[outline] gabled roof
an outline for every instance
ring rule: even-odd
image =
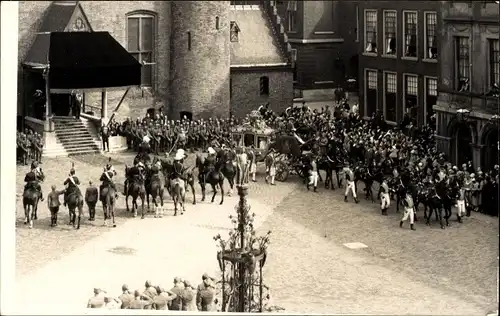
[[[50,44],[50,33],[55,32],[82,31],[92,31],[92,28],[79,2],[77,1],[53,1],[47,10],[44,16],[41,28],[40,28],[30,49],[27,54],[23,64],[30,66],[34,66],[47,65],[48,61],[49,48]]]
[[[231,66],[254,65],[263,66],[267,64],[272,65],[286,63],[287,59],[282,55],[278,41],[275,37],[269,20],[265,12],[260,9],[244,10],[238,9],[230,11],[230,20],[236,22],[236,26],[239,30],[238,42],[230,42],[231,56]]]

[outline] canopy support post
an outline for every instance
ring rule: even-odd
[[[102,120],[106,120],[108,115],[108,103],[107,90],[105,89],[103,89],[101,93],[101,105],[102,103],[101,112],[101,118]]]
[[[44,130],[48,132],[54,131],[51,127],[51,109],[51,97],[50,90],[49,73],[49,69],[50,68],[46,67],[43,73],[43,76],[45,80],[45,97],[46,95],[45,113]]]
[[[122,97],[113,112],[113,113],[110,118],[107,124],[109,124],[109,122],[111,122],[115,115],[118,110],[123,102],[130,89],[130,87],[128,87],[124,93]]]

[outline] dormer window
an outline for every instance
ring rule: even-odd
[[[231,21],[230,24],[230,41],[233,42],[238,42],[239,40],[239,34],[240,30],[236,22],[235,21]]]

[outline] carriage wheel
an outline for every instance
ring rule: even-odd
[[[303,168],[302,170],[301,166],[295,166],[295,171],[298,176],[302,178],[306,177],[305,176],[303,172]]]
[[[288,177],[289,172],[288,167],[283,161],[280,161],[276,162],[276,175],[275,179],[281,182],[285,182]]]

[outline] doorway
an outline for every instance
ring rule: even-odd
[[[485,143],[484,162],[484,166],[488,170],[492,170],[495,165],[499,163],[499,147],[498,143],[499,139],[498,135],[499,131],[496,127],[495,129],[491,129],[488,133],[485,138]]]
[[[180,118],[185,120],[191,121],[193,120],[193,116],[192,112],[186,111],[181,111],[180,114]]]
[[[53,116],[70,116],[71,112],[71,94],[51,94],[51,111]]]
[[[457,166],[461,166],[463,164],[473,160],[472,147],[471,148],[472,139],[472,135],[469,127],[464,124],[460,124],[457,129],[454,140],[455,144],[454,148],[455,154],[454,152],[455,159]]]

